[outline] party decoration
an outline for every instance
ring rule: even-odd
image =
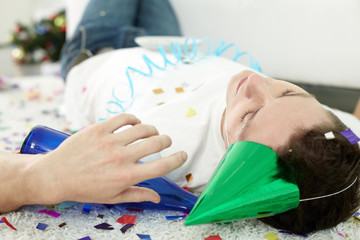
[[[99,224],[95,226],[94,227],[98,229],[107,230],[114,230],[114,228],[109,224],[105,222],[100,224]]]
[[[151,239],[150,235],[141,234],[137,234],[138,237],[143,240],[151,240]]]
[[[342,136],[343,135],[351,144],[354,144],[360,141],[360,139],[350,128],[344,131],[340,132]]]
[[[186,215],[182,215],[180,216],[165,216],[166,220],[170,220],[168,221],[175,220],[181,220],[186,218]]]
[[[16,62],[21,64],[40,63],[48,60],[53,61],[58,61],[60,56],[61,49],[65,41],[66,27],[65,11],[63,10],[48,18],[46,18],[28,25],[17,23],[13,32],[11,33],[10,42],[13,46],[11,54],[13,58]]]
[[[43,231],[46,229],[48,225],[43,223],[38,223],[37,227],[36,228]]]
[[[196,115],[196,111],[194,109],[190,108],[189,108],[185,116],[188,118],[193,116]]]
[[[1,219],[3,222],[4,223],[9,227],[14,230],[18,230],[10,223],[9,223],[6,217],[2,217]]]
[[[177,93],[181,93],[185,91],[184,90],[182,87],[179,87],[175,88],[175,90]]]
[[[88,236],[85,237],[80,239],[77,240],[90,240],[92,239]]]
[[[134,226],[134,224],[127,224],[125,225],[120,229],[122,233],[124,233],[130,228]]]
[[[299,202],[299,190],[292,177],[290,167],[285,163],[278,160],[277,155],[273,150],[268,147],[258,143],[242,141],[232,144],[223,158],[208,184],[196,203],[186,220],[184,225],[192,225],[206,223],[236,220],[240,219],[255,218],[268,216],[283,212],[298,206]]]
[[[91,206],[85,203],[83,207],[83,209],[82,213],[85,214],[89,214],[91,210]]]
[[[208,237],[203,240],[221,240],[221,237],[218,235],[212,235]]]
[[[38,210],[38,213],[42,213],[46,214],[55,218],[59,218],[57,217],[61,216],[61,214],[54,211],[49,211],[45,209],[41,210]]]
[[[66,222],[64,222],[58,225],[60,228],[61,228],[65,226],[66,224],[67,226]]]
[[[160,88],[156,89],[153,89],[153,92],[156,94],[160,94],[165,92]]]
[[[136,215],[124,215],[122,216],[115,221],[119,223],[122,224],[135,224],[136,220]]]
[[[168,210],[187,212],[190,212],[198,197],[186,191],[165,177],[157,177],[159,178],[150,179],[135,185],[152,189],[160,195],[161,199],[160,203],[157,204],[152,202],[127,203],[116,204],[112,206],[123,208],[147,209]],[[69,135],[44,126],[37,126],[32,129],[23,142],[20,153],[31,154],[36,154],[51,151],[60,145],[60,143],[66,139]]]

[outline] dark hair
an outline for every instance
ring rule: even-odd
[[[303,234],[336,226],[339,223],[348,220],[356,211],[359,207],[360,200],[359,193],[359,172],[360,150],[358,144],[353,145],[339,133],[347,128],[336,116],[329,112],[333,124],[326,124],[312,128],[311,130],[301,130],[290,138],[289,144],[278,151],[279,161],[284,161],[290,164],[296,181],[299,187],[300,193],[300,199],[316,197],[330,194],[341,190],[352,184],[356,178],[358,178],[354,184],[348,189],[336,195],[319,199],[301,202],[297,208],[286,212],[265,218],[259,219],[263,222],[279,229],[290,231],[294,233]],[[334,139],[326,139],[324,134],[330,131],[335,135]]]

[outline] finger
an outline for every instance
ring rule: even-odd
[[[147,188],[132,186],[125,190],[120,193],[112,199],[113,204],[114,203],[127,202],[135,202],[150,201],[155,203],[159,203],[160,201],[160,196],[154,190]]]
[[[136,172],[139,177],[138,181],[145,181],[143,180],[159,177],[167,174],[184,164],[187,158],[187,156],[186,152],[182,151],[181,151],[164,158],[163,158],[153,161],[145,163],[139,164],[137,166]]]
[[[136,143],[127,146],[128,155],[132,157],[132,160],[136,159],[137,160],[149,155],[155,153],[159,152],[166,148],[168,148],[171,144],[172,143],[170,138],[166,135],[160,135],[156,136],[152,136]]]
[[[148,138],[152,136],[157,135],[159,134],[157,130],[154,126],[150,125],[141,124],[137,124],[137,125],[115,134],[112,137],[119,139],[118,141],[122,146],[127,145],[136,141],[140,139]]]
[[[131,114],[122,113],[124,114],[119,114],[115,116],[101,122],[97,123],[97,126],[102,129],[106,132],[109,133],[111,133],[115,131],[121,127],[128,125],[135,125],[141,123],[141,122],[138,118]]]

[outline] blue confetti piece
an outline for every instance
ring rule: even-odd
[[[137,234],[138,237],[143,240],[151,240],[150,235],[141,234]]]
[[[91,206],[87,205],[89,204],[84,204],[83,211],[82,210],[83,214],[89,214],[91,209]]]
[[[80,239],[77,240],[90,240],[92,239],[88,236],[85,237]]]
[[[134,224],[127,224],[120,229],[122,233],[124,233],[130,228],[134,226]]]
[[[36,228],[43,231],[46,229],[48,225],[43,223],[38,223],[37,227]]]
[[[0,223],[5,223],[1,220],[0,218]]]
[[[99,224],[95,226],[94,227],[98,229],[109,230],[114,230],[114,228],[109,224],[104,222],[104,223]]]
[[[350,128],[346,130],[339,133],[342,135],[352,144],[354,144],[360,141],[360,139]]]
[[[168,220],[181,220],[186,218],[186,215],[183,215],[179,216],[167,216],[165,217],[167,221]]]
[[[353,216],[355,219],[360,221],[360,213],[355,213],[355,215]]]

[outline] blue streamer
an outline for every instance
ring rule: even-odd
[[[158,50],[163,60],[163,64],[157,64],[150,59],[147,55],[143,54],[142,59],[147,68],[147,71],[142,71],[133,67],[128,66],[125,71],[128,82],[128,87],[131,95],[126,99],[122,99],[118,98],[115,92],[115,86],[112,91],[112,99],[106,103],[106,111],[111,114],[125,113],[129,107],[130,108],[134,100],[134,91],[133,81],[130,72],[132,71],[146,77],[151,77],[153,73],[154,69],[165,71],[169,65],[174,66],[180,62],[185,63],[194,62],[198,62],[211,55],[220,56],[231,49],[235,49],[235,54],[232,59],[235,63],[241,57],[248,55],[250,63],[250,68],[261,73],[262,71],[258,62],[254,60],[250,54],[244,51],[240,51],[239,47],[233,43],[227,44],[223,41],[218,44],[212,52],[211,39],[207,38],[196,39],[194,38],[186,38],[183,47],[177,42],[172,42],[170,45],[170,50],[171,54],[175,59],[175,61],[170,61],[163,46],[159,44]],[[207,47],[205,52],[201,57],[199,53],[199,42],[205,42]],[[112,110],[108,107],[116,108],[118,110]]]

